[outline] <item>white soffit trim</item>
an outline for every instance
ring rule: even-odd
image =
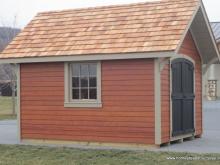
[[[35,57],[16,58],[12,58],[0,59],[0,63],[28,63],[47,62],[59,62],[78,61],[88,61],[107,60],[113,60],[128,59],[132,59],[151,58],[158,58],[171,57],[176,53],[173,51],[165,51],[161,52],[155,52],[137,53],[111,54],[87,55],[75,55],[61,56]]]
[[[175,51],[176,54],[178,54],[182,44],[183,44],[183,42],[187,34],[187,32],[188,32],[195,17],[201,5],[201,3],[198,3],[198,5],[195,10],[190,21],[189,22],[186,29],[185,30],[179,43]]]
[[[203,65],[204,61],[201,50],[199,49],[199,45],[197,41],[196,42],[196,38],[193,32],[192,27],[190,28],[190,32],[192,36],[194,42],[197,50],[199,53],[202,63]]]
[[[213,44],[215,48],[215,50],[220,61],[220,56],[216,40],[215,39],[214,34],[211,28],[207,14],[203,4],[203,2],[201,2],[201,8],[205,21],[208,28],[209,33],[211,37]]]

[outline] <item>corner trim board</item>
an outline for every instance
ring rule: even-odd
[[[17,110],[17,137],[19,143],[21,140],[21,122],[20,107],[20,64],[17,64],[16,70],[17,74],[17,108],[16,106]]]
[[[154,71],[155,77],[154,79],[155,83],[154,87],[155,95],[155,143],[156,145],[160,145],[162,141],[161,138],[161,80],[160,65],[160,61],[162,60],[158,59],[155,59],[154,66]]]

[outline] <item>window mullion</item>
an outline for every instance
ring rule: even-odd
[[[89,88],[89,73],[87,78],[88,80],[88,87],[87,85],[88,89],[88,99],[90,99]]]
[[[80,67],[79,74],[79,100],[81,100],[81,64],[80,66],[79,69]]]

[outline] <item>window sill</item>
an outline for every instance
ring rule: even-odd
[[[101,108],[102,107],[102,103],[96,102],[65,102],[64,105],[65,108],[69,108],[73,107],[80,108]]]

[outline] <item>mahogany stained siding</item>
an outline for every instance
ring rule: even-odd
[[[170,64],[166,64],[161,73],[161,139],[162,143],[165,143],[170,141]]]
[[[197,49],[194,41],[190,32],[188,32],[180,49],[179,53],[184,54],[194,59],[196,67],[195,65],[195,119],[196,123],[195,127],[196,131],[196,135],[201,135],[202,133],[202,76],[201,59],[199,53]]]
[[[102,61],[102,98],[103,108],[64,108],[64,63],[47,63],[21,64],[21,135],[22,139],[39,139],[62,140],[84,141],[103,142],[136,143],[151,144],[155,144],[154,129],[154,69],[154,59],[143,59],[139,60],[129,60],[107,61]]]

